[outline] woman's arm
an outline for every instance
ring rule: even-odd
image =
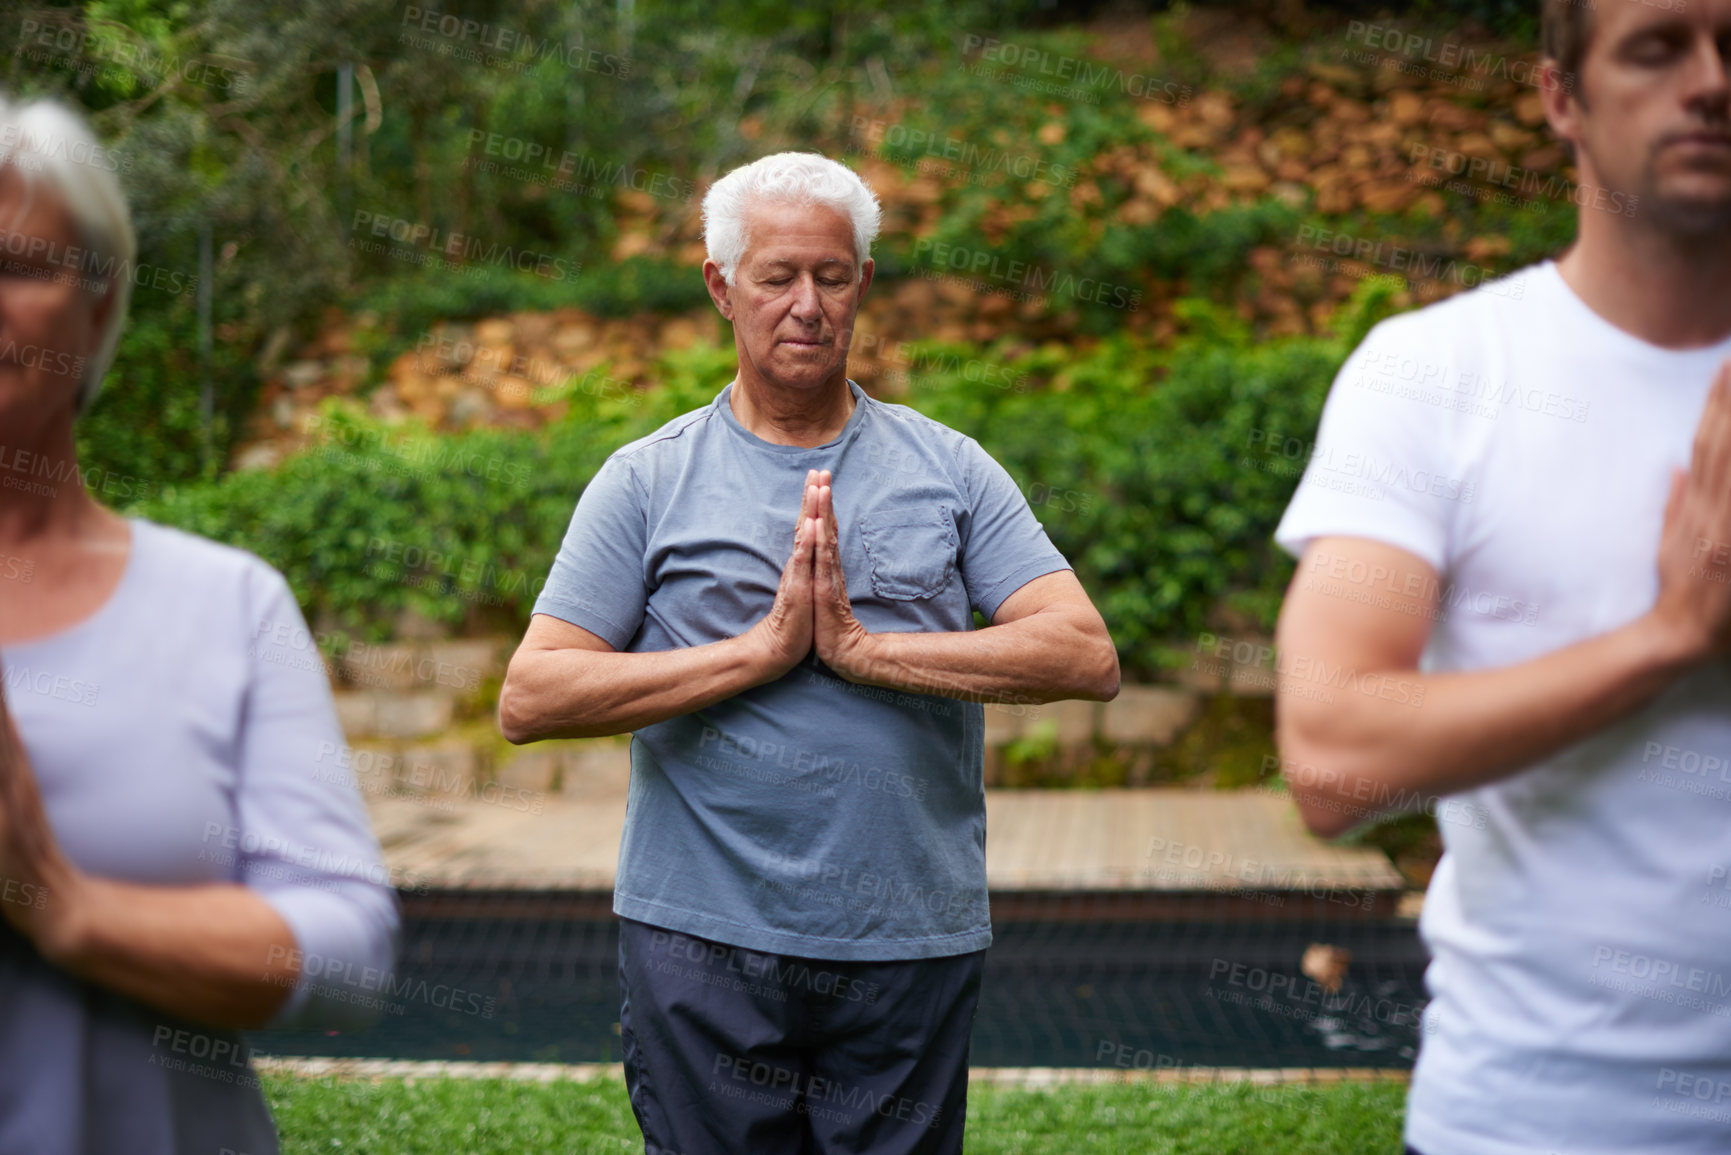
[[[68,972],[177,1016],[228,1029],[306,1022],[347,1028],[375,1018],[394,958],[400,913],[387,869],[342,753],[342,737],[323,666],[268,651],[273,637],[308,637],[301,614],[280,574],[253,563],[232,634],[213,633],[209,644],[246,646],[252,633],[250,676],[240,708],[232,825],[204,824],[205,848],[236,864],[234,880],[158,886],[94,876],[78,868],[63,852],[41,801],[34,768],[0,692],[0,913],[50,961]]]
[[[268,902],[242,885],[220,884],[186,887],[146,886],[98,878],[78,870],[61,851],[45,813],[34,773],[0,691],[0,861],[5,874],[0,911],[49,961],[71,973],[174,1014],[218,1027],[247,1028],[266,1024],[290,994],[299,966],[292,930]]]

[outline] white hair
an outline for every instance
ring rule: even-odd
[[[730,286],[749,246],[744,217],[751,204],[765,202],[828,206],[846,216],[852,226],[857,273],[869,256],[871,243],[879,233],[882,213],[877,197],[855,172],[840,163],[815,153],[785,152],[769,155],[730,171],[709,189],[702,202],[706,250]]]
[[[101,291],[114,295],[96,351],[87,357],[77,396],[78,412],[87,412],[116,353],[128,311],[137,244],[128,206],[115,173],[117,159],[98,142],[82,118],[71,109],[50,99],[15,105],[0,95],[0,167],[11,165],[33,191],[46,185],[64,203],[85,251],[77,268],[81,279],[99,274],[109,281]],[[0,244],[0,259],[4,258],[6,245]]]

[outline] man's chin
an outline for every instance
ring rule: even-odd
[[[1663,183],[1653,195],[1641,198],[1631,215],[1650,216],[1666,231],[1692,236],[1720,236],[1731,233],[1731,176],[1707,178],[1693,176]]]
[[[785,388],[804,389],[819,388],[832,379],[842,367],[839,362],[826,358],[820,363],[813,359],[796,357],[790,358],[776,358],[766,376],[772,382]]]

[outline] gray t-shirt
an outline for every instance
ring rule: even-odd
[[[813,655],[781,678],[711,706],[637,731],[613,909],[624,917],[753,949],[836,961],[936,958],[986,948],[991,941],[984,867],[983,707],[957,699],[856,685],[837,677]],[[975,441],[904,406],[876,402],[850,381],[857,406],[835,440],[811,449],[765,442],[742,427],[730,408],[731,384],[711,403],[614,452],[584,491],[535,610],[588,629],[622,652],[655,652],[715,642],[744,633],[770,610],[792,543],[807,469],[830,469],[847,589],[858,619],[869,632],[970,630],[975,607],[989,620],[1008,596],[1035,577],[1068,568],[1012,479]]]

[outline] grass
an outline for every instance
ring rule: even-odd
[[[1107,1084],[1037,1089],[977,1086],[969,1091],[967,1150],[971,1155],[1369,1155],[1399,1153],[1405,1085],[1384,1083],[1293,1086]],[[284,1155],[341,1152],[345,1155],[582,1155],[643,1150],[621,1080],[544,1084],[481,1079],[384,1080],[374,1081],[264,1076],[264,1087],[278,1123]]]

